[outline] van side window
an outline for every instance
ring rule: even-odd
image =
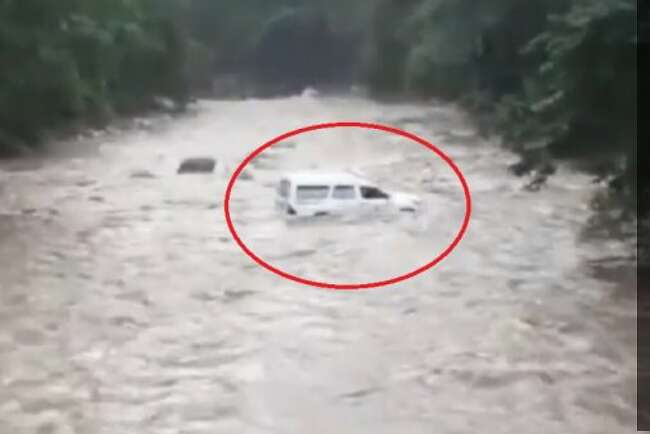
[[[390,196],[379,189],[374,187],[362,186],[361,189],[361,194],[364,199],[388,199],[389,197]]]
[[[355,193],[354,186],[342,185],[337,185],[334,189],[332,197],[335,199],[346,200],[351,199],[355,199]]]
[[[282,180],[279,185],[278,190],[279,195],[283,198],[288,198],[289,196],[290,185],[289,181],[285,180]]]
[[[329,193],[329,186],[297,186],[296,198],[299,203],[310,202],[317,202],[326,199]]]

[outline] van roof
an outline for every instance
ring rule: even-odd
[[[307,185],[326,184],[324,185],[341,184],[354,184],[365,183],[370,185],[374,184],[365,179],[348,172],[344,172],[340,171],[336,172],[320,171],[299,171],[285,174],[282,178],[287,180],[294,184]]]

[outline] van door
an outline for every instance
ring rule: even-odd
[[[332,192],[332,199],[331,197],[332,208],[334,208],[336,213],[343,214],[348,214],[358,208],[359,200],[356,189],[354,185],[335,185]]]
[[[389,203],[390,196],[386,193],[380,189],[376,187],[367,185],[361,185],[360,188],[361,201],[363,205],[364,209],[375,212],[378,212],[388,207]]]
[[[323,213],[327,214],[331,212],[329,204],[330,186],[326,185],[296,185],[296,193],[295,202],[298,215],[303,215],[307,216],[312,215],[317,215]]]

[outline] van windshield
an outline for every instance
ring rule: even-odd
[[[319,201],[326,199],[329,193],[329,186],[297,186],[296,198],[299,203]]]
[[[389,195],[381,190],[375,187],[367,186],[363,186],[361,189],[361,194],[364,199],[372,200],[383,199],[389,199]]]

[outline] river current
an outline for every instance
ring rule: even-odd
[[[636,283],[633,269],[620,264],[631,248],[623,241],[581,235],[592,213],[586,204],[596,188],[587,176],[562,167],[539,192],[524,192],[523,182],[506,171],[517,157],[479,136],[462,113],[449,105],[375,102],[352,96],[299,96],[277,100],[199,101],[192,114],[172,121],[145,121],[143,127],[96,137],[84,145],[96,152],[0,163],[0,434],[447,434],[483,432],[493,434],[616,434],[636,431]],[[296,127],[335,121],[379,122],[405,129],[439,146],[463,171],[472,192],[473,207],[470,227],[458,247],[434,268],[400,284],[359,292],[328,291],[291,282],[258,266],[234,242],[225,223],[222,200],[229,177],[243,158],[263,143]],[[298,136],[261,154],[233,188],[232,218],[245,244],[276,267],[305,278],[336,283],[358,283],[394,277],[431,261],[455,237],[465,210],[459,183],[447,165],[424,147],[396,136],[345,128]],[[361,170],[384,186],[421,195],[427,210],[417,216],[288,224],[272,210],[276,181],[283,171],[308,168]],[[183,157],[210,156],[219,160],[214,174],[179,175],[175,172]]]

